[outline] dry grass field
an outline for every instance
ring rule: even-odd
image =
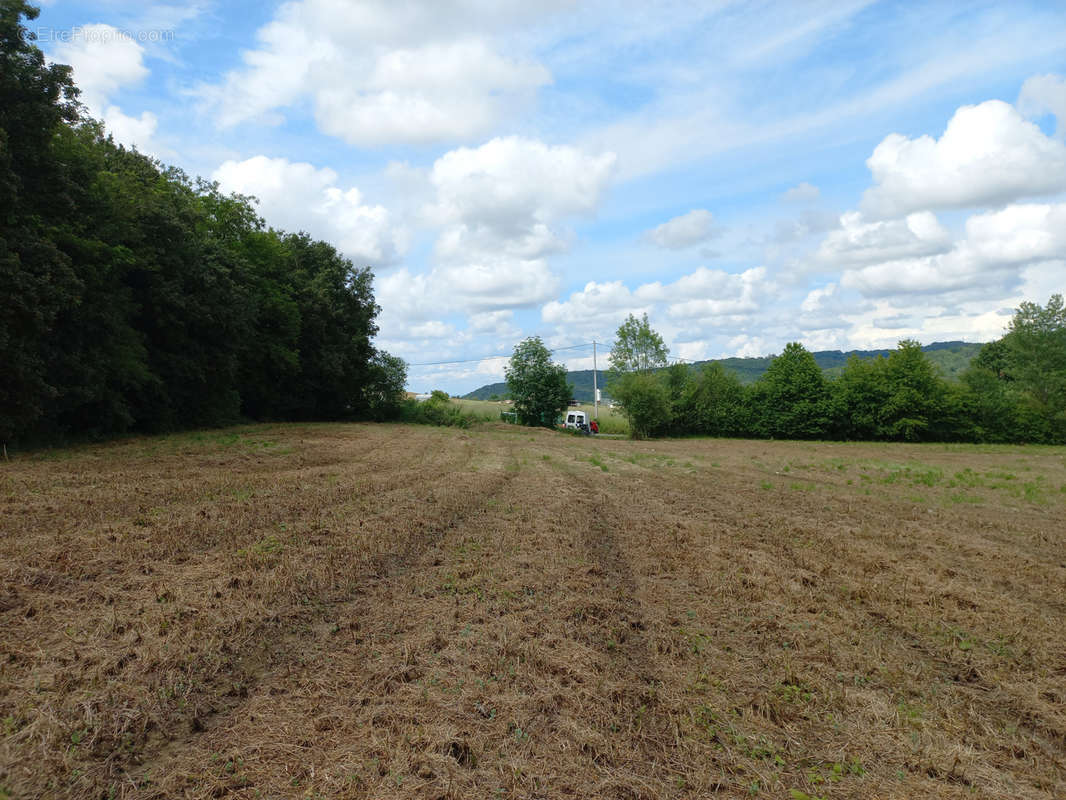
[[[0,466],[0,798],[466,798],[1063,798],[1066,794],[1066,452],[1061,448],[874,445],[702,440],[642,442],[582,438],[497,424],[470,431],[381,425],[262,426],[130,441],[22,456]]]

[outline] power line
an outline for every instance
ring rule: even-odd
[[[439,366],[456,364],[473,363],[490,360],[501,359],[510,359],[513,355],[495,355],[477,358],[447,361],[416,363],[409,363],[407,367],[416,367]],[[591,347],[593,342],[575,345],[555,348],[548,351],[554,353],[586,347]]]

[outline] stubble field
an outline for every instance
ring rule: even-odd
[[[503,425],[464,431],[393,425],[286,425],[145,439],[25,456],[0,464],[0,797],[465,798],[1057,798],[1066,791],[1066,448],[875,445],[707,440],[644,442],[582,438]]]

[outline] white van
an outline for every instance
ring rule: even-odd
[[[583,430],[588,430],[588,418],[586,412],[580,410],[568,409],[565,415],[564,427],[568,429]]]

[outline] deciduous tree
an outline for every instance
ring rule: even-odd
[[[505,368],[506,379],[518,420],[525,425],[551,427],[557,415],[566,408],[573,390],[566,378],[567,371],[564,365],[552,363],[550,352],[539,337],[530,337],[518,344],[509,363]]]

